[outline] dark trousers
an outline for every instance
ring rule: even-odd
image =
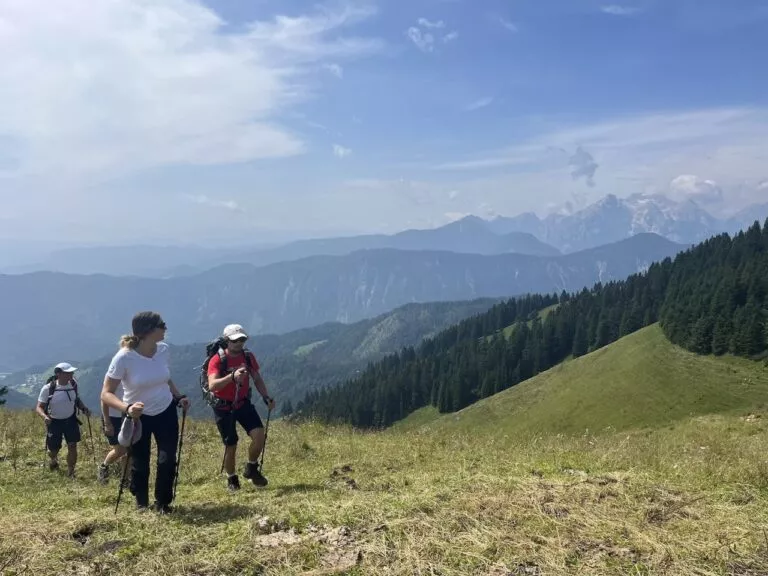
[[[173,486],[175,474],[175,464],[179,431],[179,426],[175,403],[172,402],[166,410],[155,416],[141,415],[142,431],[141,438],[133,446],[131,451],[132,461],[132,470],[131,491],[134,495],[138,506],[148,506],[150,466],[151,437],[154,436],[157,447],[157,466],[155,482],[155,500],[159,505],[170,504],[173,498]]]

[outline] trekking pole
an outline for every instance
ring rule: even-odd
[[[130,444],[127,450],[125,457],[125,461],[121,478],[118,494],[117,500],[114,513],[117,514],[118,509],[123,491],[127,474],[128,466],[131,459],[132,458],[133,442],[136,432],[137,426],[134,420],[134,427],[131,434]]]
[[[97,465],[95,450],[92,432],[90,417],[89,413],[87,416],[88,428],[90,443],[92,455],[94,463],[94,465]]]
[[[267,420],[265,428],[265,436],[263,450],[262,448],[261,461],[259,467],[260,470],[263,470],[263,465],[267,444],[268,432],[271,415],[272,409],[268,407],[268,413]]]
[[[181,453],[183,445],[183,437],[184,433],[187,410],[183,408],[182,411],[182,421],[178,447],[177,454],[176,466],[173,491],[173,498],[175,501],[180,467],[181,457]]]
[[[43,470],[45,469],[48,458],[48,441],[49,425],[44,422],[45,431],[44,436],[44,442],[43,465]]]

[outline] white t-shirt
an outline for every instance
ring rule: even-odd
[[[174,399],[168,384],[170,378],[169,359],[169,346],[162,342],[157,345],[156,353],[152,358],[148,358],[131,349],[122,348],[116,353],[111,362],[107,372],[108,377],[122,381],[123,395],[123,401],[128,404],[139,402],[143,402],[144,406],[143,414],[154,416],[165,411]]]
[[[74,388],[70,382],[64,385],[57,383],[49,405],[48,416],[54,419],[66,419],[71,417],[75,412],[76,396]],[[38,401],[44,405],[48,400],[49,388],[49,384],[45,384],[39,394]]]
[[[114,417],[121,418],[123,415],[123,413],[115,408],[109,407],[109,416]],[[122,381],[116,389],[115,394],[118,398],[123,399],[124,392],[123,390]]]

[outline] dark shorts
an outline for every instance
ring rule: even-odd
[[[251,402],[247,401],[244,404],[234,411],[214,409],[215,421],[223,442],[227,446],[235,446],[238,442],[238,437],[235,422],[239,423],[249,436],[253,429],[263,428],[263,423],[257,411]]]
[[[62,446],[62,439],[65,439],[67,444],[75,444],[81,441],[81,435],[77,419],[75,415],[66,419],[52,419],[48,427],[47,438],[47,446],[50,451],[59,451]]]
[[[105,434],[109,445],[112,446],[116,446],[119,444],[118,439],[118,435],[120,431],[123,421],[123,417],[110,416],[110,420],[114,431],[114,434],[110,436]]]

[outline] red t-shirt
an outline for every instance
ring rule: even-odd
[[[223,388],[212,392],[216,397],[231,402],[235,401],[236,384],[230,380]],[[236,370],[245,363],[245,354],[238,354],[235,358],[226,353],[226,364],[228,373]],[[250,385],[250,376],[247,371],[240,379],[240,389],[237,401],[247,398]],[[215,354],[210,360],[208,368],[208,375],[214,375],[218,378],[221,362],[220,354]],[[252,368],[258,371],[260,368],[255,356],[249,351],[250,360],[250,364]]]

